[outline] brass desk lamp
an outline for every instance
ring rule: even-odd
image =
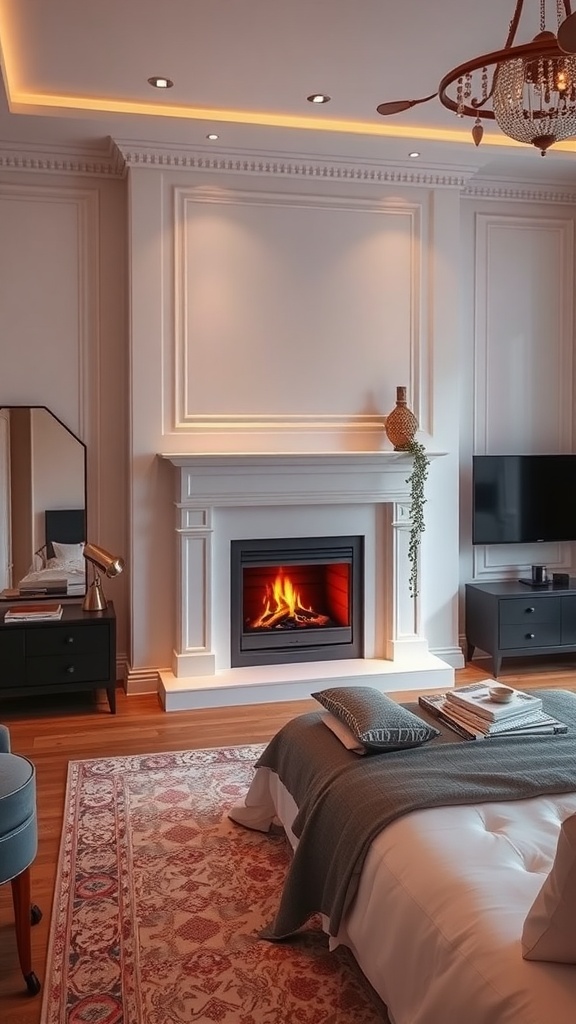
[[[106,610],[107,602],[102,587],[101,573],[110,578],[116,577],[123,571],[125,564],[123,559],[110,553],[97,545],[86,543],[83,550],[83,556],[92,567],[92,581],[89,586],[83,604],[83,610],[91,612]]]

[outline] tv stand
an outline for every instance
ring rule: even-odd
[[[471,660],[476,647],[492,656],[494,677],[498,677],[504,657],[520,657],[532,655],[550,655],[576,652],[576,579],[571,579],[568,586],[535,586],[530,582],[531,592],[527,593],[525,583],[511,580],[482,584],[467,584],[465,588],[465,622],[467,649],[467,660]]]

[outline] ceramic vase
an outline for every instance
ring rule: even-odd
[[[386,416],[385,431],[387,436],[396,451],[408,450],[418,428],[418,421],[413,412],[407,407],[406,398],[406,387],[398,386],[396,390],[396,407]]]

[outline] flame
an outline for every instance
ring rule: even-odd
[[[307,609],[302,605],[300,594],[295,588],[291,579],[280,570],[272,585],[267,584],[263,602],[263,610],[260,616],[253,621],[252,628],[259,628],[263,626],[270,625],[270,621],[281,615],[286,615],[290,618],[296,618],[299,610],[310,611],[313,609]]]

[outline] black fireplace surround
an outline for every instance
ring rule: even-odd
[[[364,652],[364,538],[360,536],[236,540],[231,542],[231,667],[361,658]]]

